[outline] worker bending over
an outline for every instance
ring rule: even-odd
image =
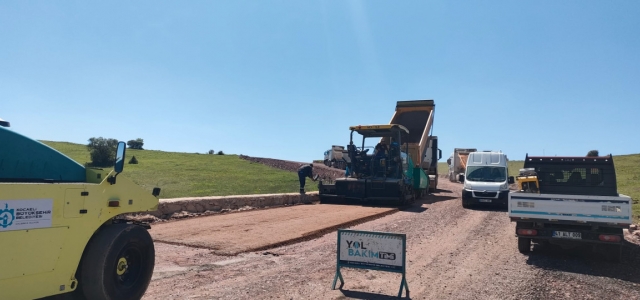
[[[316,181],[316,180],[313,176],[313,165],[312,163],[310,164],[301,166],[298,170],[298,174],[300,183],[300,194],[305,194],[305,190],[304,189],[306,181],[306,177],[308,177],[314,181]]]

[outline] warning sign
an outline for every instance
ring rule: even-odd
[[[53,199],[35,199],[31,200],[0,200],[0,232],[5,231],[20,230],[40,228],[47,228],[52,226],[52,219]]]

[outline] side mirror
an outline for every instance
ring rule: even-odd
[[[438,159],[439,161],[442,157],[442,153],[441,149],[438,149]]]
[[[123,171],[124,165],[124,161],[126,149],[126,144],[122,141],[118,143],[118,146],[116,152],[116,156],[115,160],[114,167],[116,173],[120,173]]]
[[[513,184],[515,181],[513,176],[510,176],[508,179],[508,183],[511,184]]]
[[[116,156],[114,164],[115,175],[108,178],[107,181],[112,185],[116,183],[116,179],[117,175],[123,171],[124,165],[124,161],[126,148],[126,144],[123,142],[119,142],[116,151]]]
[[[465,178],[465,176],[463,175],[459,175],[458,177],[458,181],[460,182],[464,182]]]

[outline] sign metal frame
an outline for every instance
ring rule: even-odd
[[[336,271],[332,285],[332,290],[335,290],[338,279],[340,280],[340,290],[344,285],[344,280],[341,272],[341,268],[369,269],[370,270],[382,271],[402,274],[402,278],[398,294],[398,298],[402,296],[403,288],[406,292],[406,296],[409,297],[409,290],[406,278],[406,234],[391,233],[385,232],[363,231],[340,229],[338,229],[337,236],[337,251],[336,258],[337,256]],[[382,236],[390,236],[402,239],[402,266],[399,268],[395,268],[380,266],[354,265],[348,264],[341,264],[340,250],[341,240],[341,233],[347,233]]]

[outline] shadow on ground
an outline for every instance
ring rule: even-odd
[[[407,297],[399,298],[395,294],[394,296],[384,295],[374,293],[358,291],[353,291],[342,289],[340,290],[345,297],[353,299],[373,299],[380,300],[401,299],[412,299]],[[404,292],[403,290],[403,294],[404,296]]]
[[[479,211],[489,211],[502,212],[506,212],[508,211],[508,207],[500,205],[491,204],[487,204],[485,205],[473,205],[467,209]]]
[[[339,205],[356,206],[368,207],[391,208],[402,208],[406,206],[400,205],[396,202],[392,201],[384,201],[386,202],[378,201],[366,201],[348,200],[328,199],[324,199],[315,203],[322,205],[323,204]]]
[[[424,212],[425,211],[429,209],[425,207],[422,207],[422,204],[419,202],[417,202],[412,205],[400,208],[399,211],[407,212],[420,213]]]
[[[431,194],[415,202],[425,204],[433,204],[438,202],[452,200],[459,199],[459,198],[455,196],[447,195]]]
[[[640,283],[640,245],[625,241],[620,262],[618,263],[606,261],[603,254],[593,252],[591,247],[587,245],[582,245],[572,249],[564,249],[555,245],[534,245],[533,252],[530,252],[527,264],[546,270],[560,271],[602,277],[606,277],[636,283]]]

